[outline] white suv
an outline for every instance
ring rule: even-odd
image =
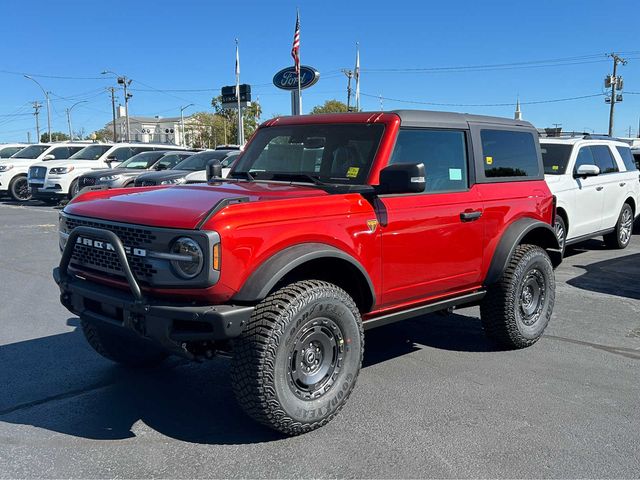
[[[0,195],[8,193],[15,201],[25,201],[30,200],[32,195],[27,182],[27,175],[29,167],[34,164],[40,162],[47,162],[62,159],[66,159],[76,152],[84,148],[87,144],[72,142],[62,142],[58,143],[43,143],[26,146],[8,158],[4,158],[0,160]]]
[[[542,155],[545,168],[545,179],[557,200],[556,233],[563,249],[567,245],[598,236],[603,236],[606,245],[611,248],[625,248],[630,243],[634,219],[638,214],[638,207],[640,199],[640,177],[628,144],[610,139],[586,136],[575,138],[546,138],[540,139]]]
[[[28,181],[34,198],[45,200],[60,199],[64,197],[72,198],[79,192],[79,184],[78,180],[81,175],[92,170],[103,169],[114,167],[138,153],[157,150],[181,150],[183,147],[159,144],[119,143],[117,144],[92,144],[81,150],[65,160],[34,164],[29,170]]]

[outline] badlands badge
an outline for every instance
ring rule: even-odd
[[[371,233],[375,232],[376,229],[378,225],[378,221],[374,219],[375,220],[367,220],[367,225]]]

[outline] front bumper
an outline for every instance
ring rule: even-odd
[[[61,295],[61,303],[70,311],[85,320],[120,329],[123,333],[142,337],[150,340],[170,352],[190,358],[194,358],[187,348],[190,342],[224,341],[239,336],[254,309],[250,306],[222,305],[196,305],[185,303],[178,304],[145,298],[129,266],[123,244],[113,232],[94,228],[81,226],[74,229],[70,234],[61,259],[60,266],[53,270],[53,276],[60,289]],[[71,274],[68,268],[78,235],[89,235],[101,238],[113,245],[130,287],[130,292],[123,291],[89,282],[76,275]]]

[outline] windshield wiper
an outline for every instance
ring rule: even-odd
[[[255,178],[250,172],[246,171],[236,171],[232,173],[232,178],[236,178],[237,175],[241,175],[245,177],[248,181],[252,181],[251,182],[255,180]]]

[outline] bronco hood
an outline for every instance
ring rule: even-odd
[[[326,192],[317,188],[298,185],[258,182],[241,182],[235,183],[225,182],[215,185],[199,184],[164,187],[156,187],[129,189],[117,189],[88,192],[77,197],[65,207],[64,211],[68,214],[134,224],[172,228],[196,229],[201,221],[205,220],[211,211],[224,200],[245,198],[249,201],[268,201],[313,196],[325,196]]]

